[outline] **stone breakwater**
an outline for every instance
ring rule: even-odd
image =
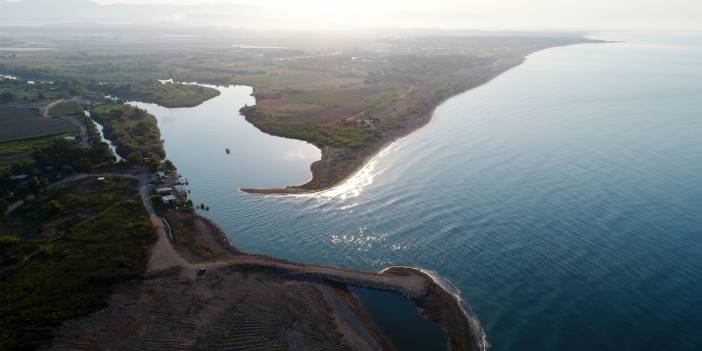
[[[376,274],[368,272],[358,272],[354,271],[340,272],[325,272],[311,271],[298,274],[298,276],[311,278],[336,283],[365,288],[389,291],[398,293],[410,300],[417,300],[427,295],[430,282],[418,276],[403,276],[387,274]]]

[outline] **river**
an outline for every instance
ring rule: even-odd
[[[237,190],[243,187],[272,187],[301,184],[310,178],[308,164],[319,158],[319,150],[306,143],[268,136],[255,129],[237,113],[241,105],[254,103],[249,87],[220,87],[224,94],[195,108],[171,109],[136,103],[158,117],[168,156],[191,182],[191,198],[212,208],[203,214],[215,220],[236,244],[247,251],[301,261],[375,270],[391,265],[415,266],[438,272],[453,283],[482,322],[493,350],[697,350],[702,348],[702,315],[695,309],[702,304],[702,159],[702,106],[698,103],[702,84],[702,41],[698,38],[630,35],[621,43],[576,45],[536,52],[525,63],[478,88],[455,97],[438,107],[431,124],[386,148],[355,177],[341,187],[313,196],[288,197],[248,195]]]

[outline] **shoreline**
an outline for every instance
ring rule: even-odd
[[[523,64],[530,55],[545,50],[560,47],[583,44],[610,43],[607,41],[595,40],[584,37],[579,41],[539,48],[528,53],[516,61],[506,65],[500,70],[491,75],[482,82],[457,91],[439,99],[430,107],[421,112],[408,124],[397,129],[388,131],[379,141],[354,149],[346,149],[335,147],[314,145],[321,150],[321,159],[314,162],[310,165],[312,176],[311,180],[301,185],[293,185],[281,188],[240,188],[240,191],[250,194],[267,195],[295,195],[316,194],[340,186],[353,177],[369,162],[381,152],[395,142],[421,129],[434,120],[435,110],[449,100],[486,84],[505,73]],[[246,119],[250,123],[266,134],[283,137],[287,137],[270,133],[260,128],[251,120],[251,116],[242,110],[242,114]],[[297,140],[306,141],[301,139],[293,139]]]

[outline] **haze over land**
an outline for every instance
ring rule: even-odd
[[[326,29],[393,28],[483,29],[576,30],[701,30],[702,26],[699,20],[702,16],[702,2],[694,0],[534,0],[518,1],[504,0],[440,1],[418,0],[401,1],[395,0],[378,2],[369,0],[349,1],[330,1],[312,0],[294,1],[272,0],[208,0],[202,1],[182,0],[1,0],[0,5],[0,20],[5,25],[36,25],[56,23],[151,24],[186,25],[202,25],[257,29]]]

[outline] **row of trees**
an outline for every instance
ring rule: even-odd
[[[95,165],[114,162],[115,158],[108,145],[102,142],[98,142],[90,148],[83,148],[75,142],[59,139],[43,148],[34,150],[32,156],[37,165],[41,167],[59,167],[68,166],[82,172],[90,172]]]

